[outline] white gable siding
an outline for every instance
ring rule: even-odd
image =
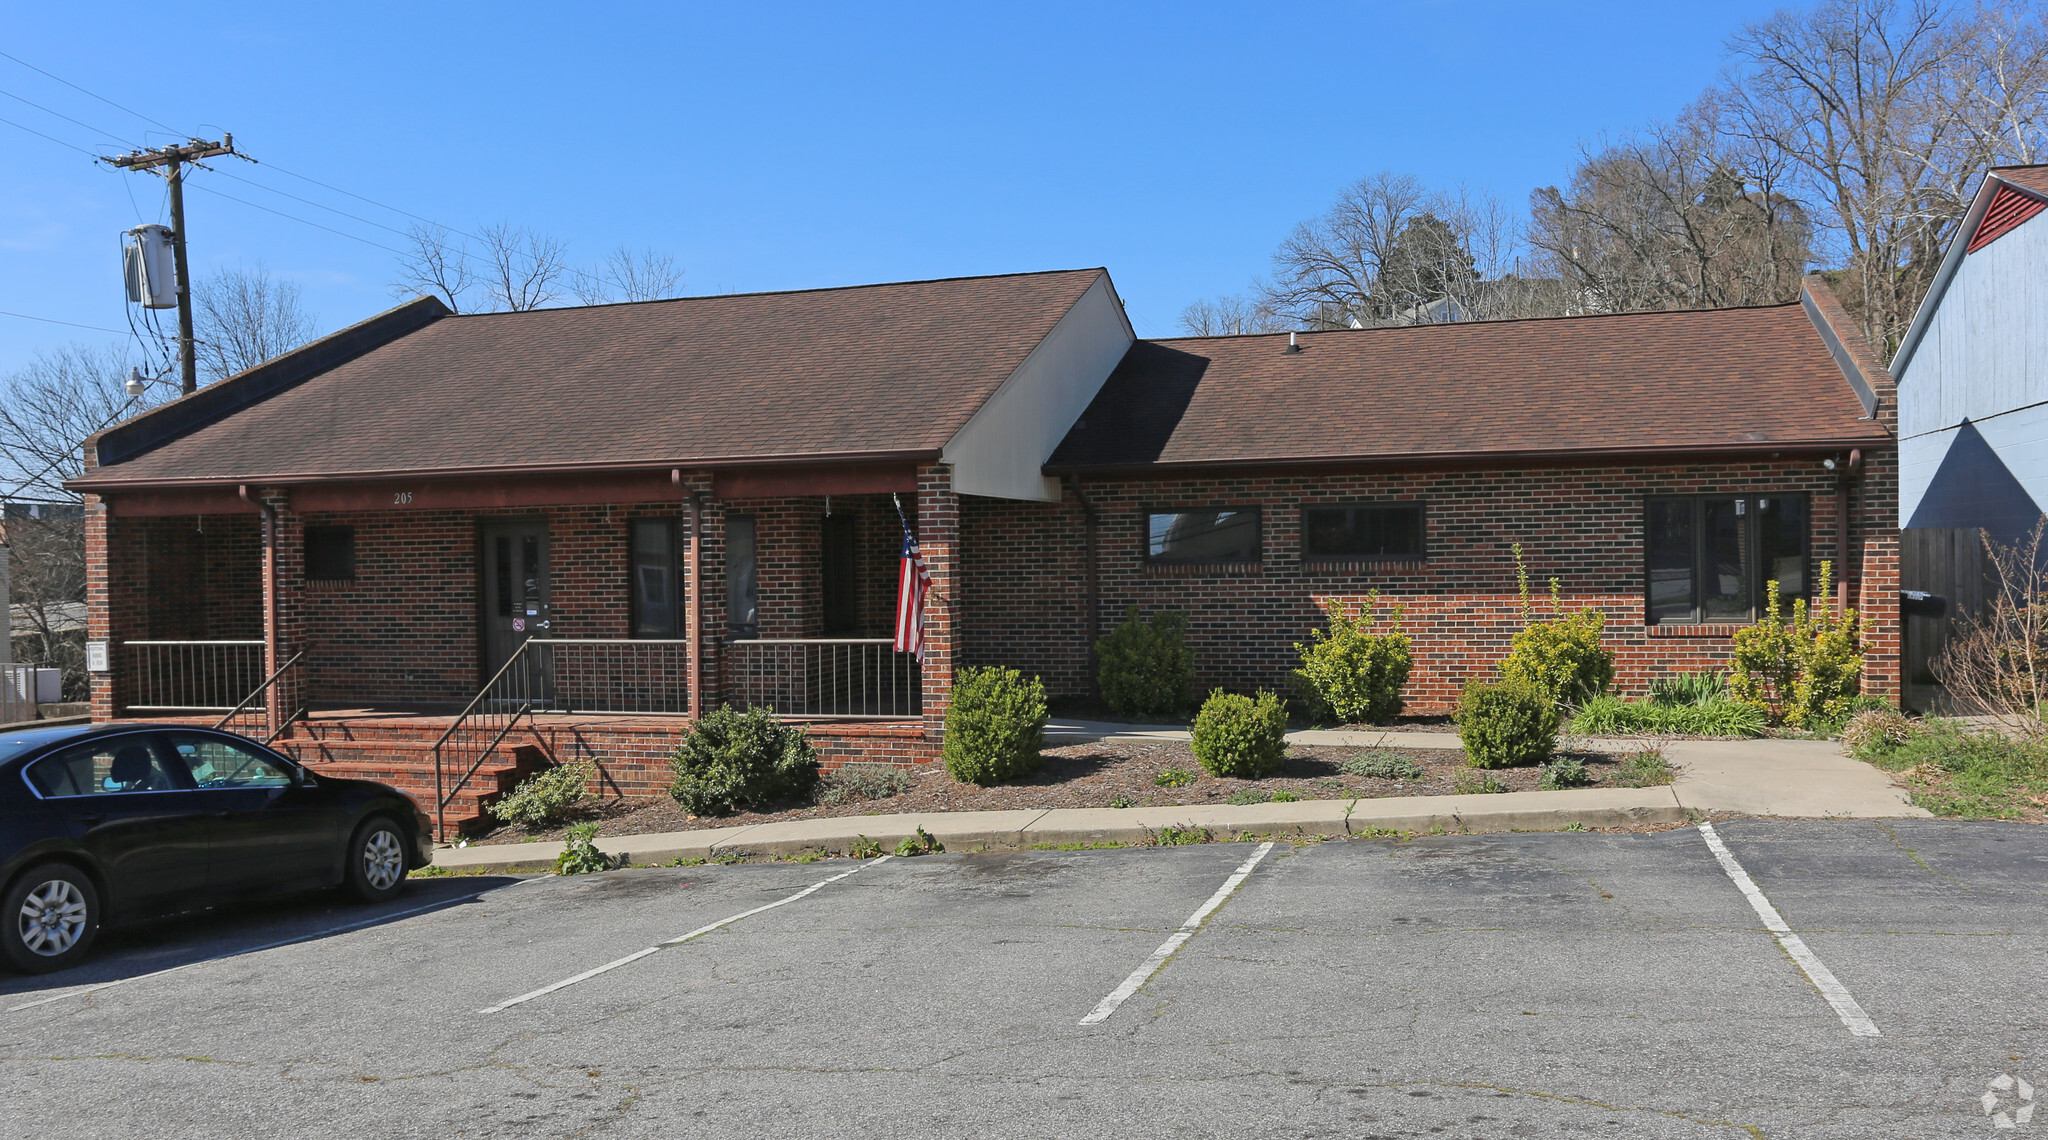
[[[1968,418],[2037,502],[2048,503],[2048,379],[2048,213],[2042,213],[1963,259],[1929,317],[1918,344],[1898,371],[1901,450],[1901,525],[1910,520],[1959,423]]]
[[[943,449],[943,461],[953,466],[953,488],[960,493],[1024,500],[1059,501],[1058,482],[1042,474],[1044,464],[1136,339],[1106,273],[1092,286],[1000,388]]]

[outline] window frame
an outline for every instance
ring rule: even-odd
[[[1749,574],[1750,605],[1747,617],[1706,617],[1702,600],[1707,535],[1704,517],[1705,503],[1710,500],[1801,500],[1804,520],[1799,543],[1800,577],[1806,592],[1787,597],[1784,604],[1789,613],[1789,597],[1810,597],[1813,579],[1813,495],[1806,491],[1757,490],[1644,495],[1640,501],[1642,595],[1644,624],[1649,628],[1703,626],[1752,625],[1763,619],[1768,580],[1766,560],[1760,556],[1762,510],[1747,511],[1743,527],[1745,543],[1756,561]],[[1687,502],[1692,509],[1691,612],[1690,618],[1660,618],[1654,613],[1652,553],[1649,532],[1651,505],[1660,502]]]
[[[1428,561],[1429,557],[1429,512],[1427,500],[1407,500],[1403,499],[1301,503],[1299,507],[1299,530],[1300,556],[1303,563],[1330,564],[1371,562],[1387,563]],[[1418,533],[1419,547],[1414,553],[1394,554],[1336,554],[1314,553],[1309,550],[1309,513],[1318,510],[1355,510],[1360,509],[1414,509],[1418,514]]]
[[[627,593],[628,597],[628,638],[638,640],[675,640],[687,637],[684,594],[687,563],[688,522],[682,515],[644,515],[627,518],[625,528]],[[666,529],[669,543],[665,585],[670,592],[671,632],[641,633],[644,602],[639,573],[638,532],[642,526],[661,526]]]
[[[69,740],[50,747],[40,755],[21,764],[18,771],[23,783],[38,801],[65,800],[84,800],[103,795],[148,795],[199,792],[189,770],[184,768],[181,759],[157,730],[150,730],[96,737],[85,740]],[[166,768],[166,773],[176,782],[182,777],[185,786],[118,792],[94,791],[71,795],[53,795],[45,793],[30,776],[30,770],[43,763],[82,747],[109,747],[138,741],[151,750],[158,765],[166,765],[167,750],[171,761]]]
[[[1141,528],[1140,538],[1144,564],[1148,566],[1175,567],[1202,566],[1263,566],[1265,552],[1263,506],[1259,504],[1218,503],[1164,507],[1146,506],[1140,514]],[[1248,512],[1252,515],[1254,538],[1252,553],[1250,558],[1212,558],[1192,559],[1155,557],[1152,552],[1151,521],[1154,516],[1164,514],[1178,515],[1199,512]]]
[[[724,516],[723,523],[726,535],[723,545],[724,571],[722,578],[724,608],[725,640],[730,641],[755,639],[759,637],[760,619],[759,571],[761,563],[759,515],[735,513]],[[755,622],[745,626],[737,626],[732,622],[735,580],[731,572],[731,543],[730,536],[734,522],[743,522],[751,529],[752,591],[751,601]]]
[[[345,524],[322,524],[305,526],[302,541],[302,578],[309,582],[354,582],[357,577],[357,560],[356,527]],[[313,549],[316,534],[327,539],[338,537],[344,539],[345,559],[345,573],[337,575],[315,573]]]

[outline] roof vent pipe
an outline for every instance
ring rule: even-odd
[[[1294,331],[1290,331],[1288,345],[1285,351],[1290,354],[1299,353],[1301,348],[1298,342],[1298,333]]]

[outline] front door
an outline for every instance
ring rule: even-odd
[[[482,527],[482,596],[484,603],[484,681],[497,677],[504,665],[529,638],[549,636],[550,627],[548,530],[545,519],[490,521]],[[529,653],[530,663],[519,678],[506,677],[508,698],[515,689],[519,696],[544,700],[551,696],[551,673],[546,662]]]

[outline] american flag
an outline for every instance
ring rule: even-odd
[[[899,575],[898,603],[894,645],[895,651],[914,653],[922,664],[924,638],[926,597],[931,584],[930,574],[917,543],[906,523]]]

